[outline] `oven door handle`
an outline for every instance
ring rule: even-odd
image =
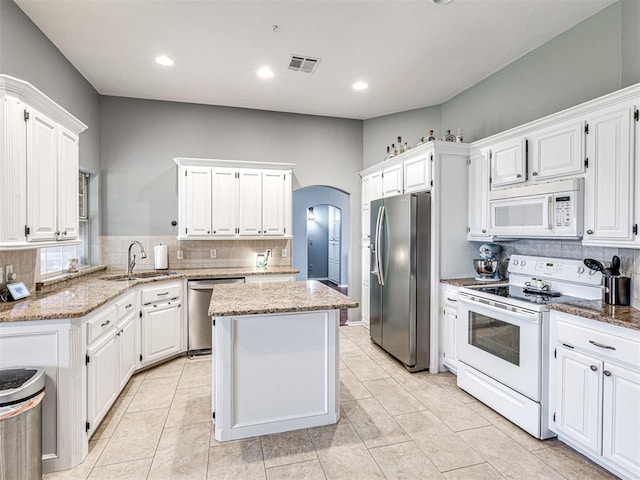
[[[478,297],[468,296],[464,293],[459,292],[458,297],[459,305],[471,311],[477,311],[481,313],[488,311],[494,312],[498,315],[507,315],[511,318],[523,322],[539,324],[541,316],[539,312],[528,310]]]

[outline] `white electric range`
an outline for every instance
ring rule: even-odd
[[[509,285],[484,285],[459,288],[458,294],[457,346],[458,356],[457,385],[537,438],[547,438],[555,436],[548,428],[548,360],[549,304],[602,299],[602,274],[586,267],[581,260],[512,255],[509,262]]]

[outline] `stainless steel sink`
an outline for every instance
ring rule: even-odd
[[[176,274],[178,272],[172,271],[165,271],[161,272],[153,271],[145,272],[134,273],[129,275],[123,274],[103,277],[104,280],[113,281],[128,281],[133,280],[154,278],[167,276]]]

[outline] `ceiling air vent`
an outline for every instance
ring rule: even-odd
[[[320,58],[309,57],[305,56],[297,55],[291,55],[288,67],[289,70],[298,71],[306,73],[314,73],[317,67],[321,60]]]

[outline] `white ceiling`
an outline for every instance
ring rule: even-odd
[[[200,0],[14,0],[101,94],[363,119],[444,102],[614,2],[616,0],[456,0],[442,7],[429,0],[302,0],[292,1]],[[314,75],[286,70],[290,53],[323,58]],[[175,60],[174,67],[162,67],[154,62],[155,55],[166,54]],[[276,75],[267,81],[256,76],[258,67],[269,65]],[[350,85],[358,80],[368,82],[369,89],[357,92]],[[280,26],[275,34],[272,25]]]

